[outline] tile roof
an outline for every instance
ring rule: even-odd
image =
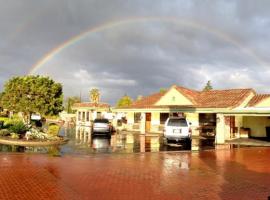
[[[125,107],[128,108],[148,108],[153,107],[158,100],[163,96],[164,96],[164,93],[165,95],[167,91],[163,91],[163,92],[154,93],[154,94],[147,96],[143,97],[139,100],[134,101],[131,106]]]
[[[193,106],[187,105],[181,105],[180,107],[187,107],[208,108],[231,108],[239,106],[251,93],[255,93],[254,89],[236,89],[218,90],[202,91],[198,91],[174,85],[173,87],[176,89],[193,103]],[[169,90],[165,92],[161,92],[157,93],[147,96],[140,100],[135,101],[132,105],[125,108],[150,108],[173,107],[168,105],[159,106],[155,105]],[[174,107],[178,107],[180,106],[172,106]]]
[[[262,101],[270,97],[270,94],[260,94],[256,95],[252,98],[248,104],[248,107],[254,107],[255,106]]]
[[[228,89],[226,90],[213,90],[200,92],[196,99],[199,107],[212,108],[231,108],[235,107],[240,106],[243,101],[252,93],[255,93],[253,89]]]
[[[76,103],[72,106],[73,108],[84,107],[90,107],[105,108],[110,108],[110,105],[106,103],[95,103],[87,102],[84,102],[80,103]]]

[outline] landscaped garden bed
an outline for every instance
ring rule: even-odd
[[[2,125],[0,128],[0,144],[12,145],[27,146],[43,146],[58,145],[66,143],[69,140],[57,135],[59,134],[60,126],[56,124],[51,124],[46,128],[37,127],[33,125],[28,125],[30,126],[25,125],[22,120],[16,119],[12,119],[10,120],[6,120]]]

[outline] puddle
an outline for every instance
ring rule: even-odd
[[[38,153],[45,153],[54,156],[59,156],[65,154],[81,154],[83,155],[101,153],[130,153],[149,152],[172,151],[194,150],[215,149],[214,139],[193,139],[191,144],[186,142],[182,142],[170,141],[167,143],[162,136],[153,134],[149,136],[136,133],[121,133],[121,132],[112,134],[111,137],[101,136],[97,136],[93,137],[91,134],[91,131],[89,127],[78,127],[70,128],[62,127],[60,134],[61,135],[69,138],[69,142],[65,145],[48,147],[26,147],[6,145],[0,145],[0,152],[15,152]]]

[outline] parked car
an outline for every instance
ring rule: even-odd
[[[113,130],[112,126],[108,119],[95,119],[93,123],[92,132],[93,135],[106,135],[110,136]]]
[[[184,141],[183,140],[190,142],[191,140],[191,130],[190,125],[192,124],[188,122],[185,118],[179,117],[170,117],[166,120],[164,128],[164,136],[168,142],[168,140]]]

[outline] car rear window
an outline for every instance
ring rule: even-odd
[[[186,120],[184,119],[169,119],[168,124],[168,126],[180,126],[184,127],[188,126]]]
[[[109,123],[108,119],[96,119],[95,118],[94,123]]]

